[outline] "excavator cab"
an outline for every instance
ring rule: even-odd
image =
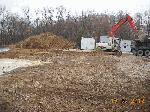
[[[101,42],[97,43],[97,46],[101,49],[105,51],[112,51],[118,54],[119,51],[119,56],[121,54],[120,51],[120,39],[118,38],[114,38],[116,37],[111,38],[107,36],[100,36],[100,41]]]
[[[109,38],[110,40],[111,51],[115,53],[115,55],[120,56],[122,55],[120,44],[121,40],[118,38],[114,38],[116,37],[112,38]]]

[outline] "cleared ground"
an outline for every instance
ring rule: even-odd
[[[7,53],[0,54],[0,58],[20,58],[34,60],[39,60],[44,61],[49,63],[42,65],[32,67],[24,68],[17,69],[0,77],[0,112],[136,112],[150,112],[150,60],[145,58],[137,57],[130,55],[125,55],[118,57],[101,52],[89,52],[91,53],[80,52],[55,50],[51,51],[47,50],[39,51],[41,50],[31,50],[20,49],[16,50],[12,50]],[[116,98],[117,100],[111,101]]]

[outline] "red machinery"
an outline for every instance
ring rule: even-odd
[[[117,24],[113,25],[113,27],[112,27],[110,32],[108,34],[109,37],[113,37],[115,32],[117,32],[115,31],[125,23],[128,21],[130,26],[133,30],[135,33],[137,31],[136,27],[132,18],[130,18],[132,17],[127,14],[125,17],[126,18],[121,19]]]
[[[117,38],[114,38],[114,34],[118,29],[119,28],[124,24],[124,23],[129,22],[130,27],[132,28],[135,33],[137,31],[136,27],[132,18],[127,14],[124,18],[123,18],[116,24],[112,26],[111,30],[108,34],[109,39],[109,43],[98,43],[98,47],[101,46],[99,47],[103,46],[105,49],[106,50],[110,50],[117,53],[117,55],[121,55],[122,53],[120,50],[120,42],[119,43],[116,41],[119,41]]]

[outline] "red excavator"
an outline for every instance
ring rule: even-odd
[[[137,31],[136,27],[132,18],[130,18],[132,17],[127,14],[125,17],[126,18],[121,19],[117,24],[113,25],[110,32],[108,33],[109,37],[113,37],[115,32],[116,32],[118,28],[122,26],[124,23],[128,22],[130,26],[133,30],[135,33]]]
[[[121,44],[117,42],[118,39],[114,37],[115,32],[124,24],[127,22],[128,22],[130,26],[133,30],[135,33],[137,31],[136,27],[132,18],[128,14],[123,18],[119,21],[119,22],[112,26],[111,30],[108,34],[108,36],[103,36],[101,37],[105,37],[109,38],[109,42],[102,42],[98,43],[98,47],[101,47],[106,49],[104,50],[109,50],[113,51],[117,53],[117,55],[121,55],[122,53],[120,50],[120,45],[118,44]]]

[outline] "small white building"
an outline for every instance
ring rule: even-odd
[[[123,52],[131,52],[131,40],[121,40],[120,45],[122,53]]]
[[[95,49],[95,39],[93,38],[86,38],[82,37],[81,40],[81,49],[84,50],[91,50]]]

